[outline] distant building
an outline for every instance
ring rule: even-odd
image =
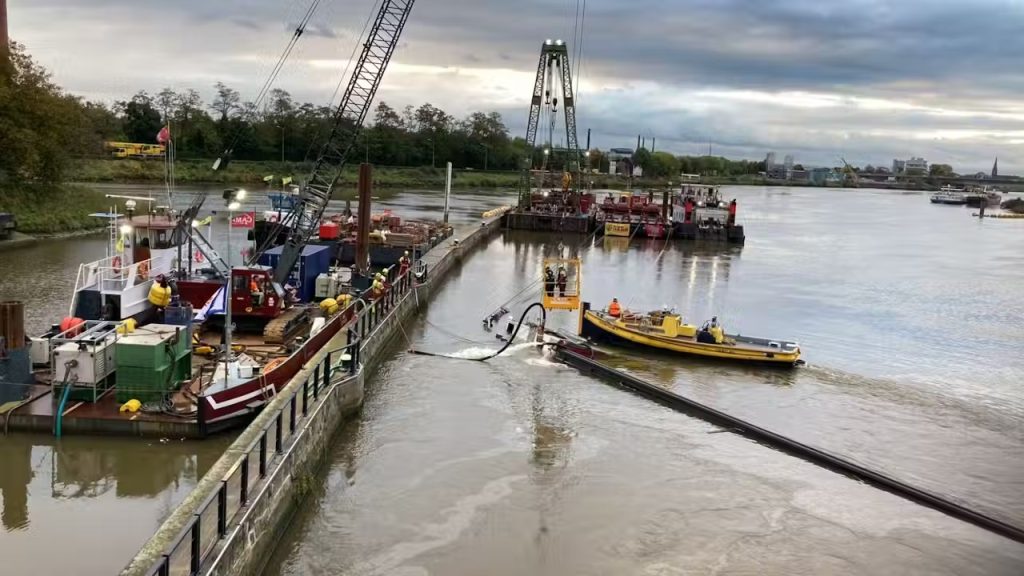
[[[973,177],[979,180],[983,180],[989,177],[985,172],[982,171],[978,171],[980,172],[975,173]]]
[[[634,150],[629,148],[611,148],[606,155],[609,162],[609,175],[622,174],[627,174],[631,171],[631,166]]]
[[[892,174],[921,175],[928,173],[928,164],[925,159],[918,157],[913,157],[907,160],[893,159]]]
[[[905,173],[910,174],[926,174],[928,171],[928,163],[924,158],[914,157],[905,162]]]
[[[810,172],[806,170],[800,170],[794,169],[790,171],[789,180],[796,182],[806,182],[810,180]]]
[[[767,153],[765,161],[765,167],[766,171],[770,171],[776,164],[776,156],[774,151]]]
[[[992,178],[997,178],[998,176],[998,158],[995,158],[995,160],[992,168],[991,175]]]

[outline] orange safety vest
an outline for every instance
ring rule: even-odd
[[[615,317],[619,317],[621,313],[621,309],[619,304],[617,301],[613,301],[609,307],[609,315]]]

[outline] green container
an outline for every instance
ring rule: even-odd
[[[192,374],[191,351],[187,351],[179,357],[175,365],[175,373],[174,377],[177,382],[188,381],[192,379]]]
[[[174,389],[183,381],[191,379],[191,350],[186,350],[175,363],[173,367],[169,364],[159,368],[124,366],[118,368],[116,395],[117,400],[122,403],[132,399],[137,399],[143,402],[158,401],[163,399],[168,391]],[[170,380],[167,379],[170,372]]]
[[[168,381],[170,373],[170,367],[166,366],[157,370],[149,368],[129,367],[119,368],[116,395],[118,402],[122,403],[132,399],[136,399],[142,402],[161,400],[169,389],[173,387],[175,383],[173,377]]]
[[[185,327],[169,325],[152,324],[144,326],[131,333],[123,335],[116,344],[116,352],[118,371],[125,367],[135,367],[159,369],[169,366],[173,360],[190,351],[191,344],[189,330]]]

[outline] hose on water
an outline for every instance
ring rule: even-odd
[[[461,358],[450,355],[410,349],[408,352],[419,355],[483,362],[495,358],[501,354],[512,345],[521,327],[524,323],[527,315],[534,307],[539,307],[541,311],[542,321],[542,327],[546,322],[546,310],[541,302],[535,302],[526,308],[523,312],[513,332],[500,349],[492,354],[481,358]]]

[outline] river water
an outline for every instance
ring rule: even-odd
[[[545,248],[578,239],[518,233],[494,240],[455,274],[371,382],[362,415],[339,432],[322,492],[302,512],[267,571],[272,575],[450,574],[1019,574],[1024,572],[1024,546],[744,439],[553,363],[529,345],[484,364],[401,352],[408,347],[472,357],[498,345],[480,326],[481,318],[536,277]],[[1018,525],[1024,525],[1024,399],[1019,383],[1024,370],[1024,301],[1024,229],[1017,222],[977,221],[964,209],[932,206],[923,194],[809,189],[734,189],[749,239],[743,248],[710,248],[648,241],[602,240],[584,247],[584,296],[601,307],[614,297],[636,309],[674,305],[697,323],[717,314],[730,331],[800,340],[808,366],[789,372],[627,353],[614,362],[686,395],[806,443],[825,448]],[[575,315],[555,312],[548,322],[572,328]],[[516,312],[540,296],[535,288],[517,302]]]
[[[528,345],[488,363],[409,355],[407,347],[472,356],[497,345],[480,327],[481,318],[533,281],[546,248],[580,242],[580,237],[511,233],[490,243],[451,276],[421,319],[395,345],[396,355],[369,381],[365,409],[338,432],[322,491],[302,510],[267,571],[271,574],[682,574],[686,573],[829,574],[1020,574],[1024,568],[1024,547],[922,507],[763,447],[554,363]],[[825,448],[1016,524],[1024,525],[1024,402],[1018,379],[1024,372],[1024,301],[1024,222],[970,219],[965,209],[931,205],[921,193],[737,187],[724,193],[738,198],[748,240],[743,248],[698,247],[682,243],[609,239],[583,245],[584,297],[602,307],[614,296],[633,309],[675,306],[695,323],[717,315],[729,331],[799,340],[809,365],[790,373],[622,352],[612,362],[705,403],[806,443]],[[14,558],[14,572],[108,574],[123,565],[231,439],[197,443],[65,438],[59,445],[45,437],[15,435],[0,439],[4,497],[12,493],[14,519],[0,533],[0,558]],[[30,333],[41,330],[58,318],[74,280],[70,265],[103,255],[103,237],[49,242],[0,254],[0,297],[27,299]],[[114,489],[77,491],[74,499],[51,487],[70,483],[59,465],[81,452],[99,463],[76,467],[79,485],[99,475]],[[403,216],[437,215],[439,194],[404,193],[382,201]],[[468,222],[505,199],[467,194],[453,200],[454,219]],[[548,323],[572,329],[574,314],[554,312]],[[540,295],[529,289],[512,306],[517,312]],[[79,554],[51,554],[56,542],[66,542]],[[147,490],[119,490],[150,478]],[[89,529],[96,523],[117,525],[116,532]],[[162,467],[150,463],[159,454],[170,455]]]

